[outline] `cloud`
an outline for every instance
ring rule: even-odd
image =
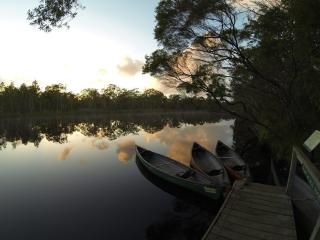
[[[118,71],[123,74],[131,76],[133,76],[142,70],[143,62],[139,60],[130,58],[131,57],[127,57],[124,59],[124,63],[122,64],[117,65]]]
[[[102,68],[98,70],[99,74],[102,76],[103,76],[107,75],[108,71],[104,68]]]
[[[73,149],[72,145],[71,147],[65,147],[59,155],[58,157],[59,158],[57,159],[62,161],[66,159]]]

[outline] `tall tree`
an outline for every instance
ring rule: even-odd
[[[161,47],[146,58],[146,63],[143,69],[144,73],[150,73],[172,87],[182,88],[189,92],[197,93],[201,95],[206,94],[225,110],[235,116],[248,121],[256,128],[261,136],[275,137],[279,139],[287,137],[288,131],[292,135],[304,136],[310,127],[315,127],[314,122],[305,128],[306,119],[314,119],[319,113],[319,91],[319,38],[319,24],[316,19],[319,1],[286,0],[272,1],[256,1],[254,8],[243,7],[235,1],[219,0],[215,1],[199,0],[161,0],[156,10],[156,19],[155,36]]]

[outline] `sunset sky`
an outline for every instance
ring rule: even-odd
[[[55,83],[64,83],[69,91],[79,92],[82,88],[102,88],[109,84],[115,84],[121,87],[143,89],[152,87],[161,90],[162,88],[158,82],[148,75],[142,75],[141,70],[144,60],[144,56],[156,49],[157,44],[153,37],[153,29],[155,24],[154,13],[158,0],[140,0],[136,1],[128,0],[107,1],[97,0],[82,0],[81,3],[87,8],[80,11],[78,15],[70,24],[71,29],[55,29],[49,33],[42,32],[35,26],[30,26],[27,20],[27,11],[37,6],[39,0],[1,0],[0,5],[0,13],[1,17],[0,26],[1,35],[0,54],[0,81],[8,83],[13,81],[17,86],[24,82],[30,84],[33,80],[37,80],[41,87]]]

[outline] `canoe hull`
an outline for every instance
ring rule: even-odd
[[[164,180],[179,186],[205,196],[211,199],[215,199],[216,200],[220,198],[222,196],[223,192],[223,188],[221,187],[217,187],[213,185],[207,184],[198,183],[187,181],[184,179],[166,174],[166,173],[159,170],[151,164],[149,162],[145,161],[138,151],[136,151],[137,153],[137,157],[146,169],[150,171],[153,174]]]
[[[220,157],[230,176],[233,180],[239,180],[247,178],[251,177],[250,176],[250,172],[248,167],[242,158],[232,149],[222,142],[220,141],[219,140],[216,146],[216,152],[219,157]],[[234,168],[238,168],[239,169],[234,169]]]
[[[192,154],[191,152],[192,157],[190,163],[191,167],[201,172],[210,178],[219,185],[229,187],[231,186],[229,177],[228,176],[227,172],[222,162],[218,159],[217,159],[215,155],[197,143],[194,143],[192,149]],[[216,171],[216,173],[211,173],[212,170]],[[201,156],[198,152],[202,152]]]

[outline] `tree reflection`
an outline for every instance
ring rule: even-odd
[[[233,137],[235,150],[238,152],[248,165],[250,169],[250,174],[253,181],[268,184],[272,184],[272,177],[270,168],[271,166],[271,150],[269,144],[258,139],[256,135],[252,130],[252,126],[246,122],[236,119],[233,128],[234,132]]]
[[[16,144],[18,141],[25,145],[32,142],[37,148],[44,137],[49,141],[57,143],[66,143],[68,140],[68,135],[77,131],[86,136],[103,137],[110,140],[114,140],[120,137],[130,134],[137,134],[142,130],[148,133],[155,133],[161,130],[166,126],[179,127],[183,124],[189,124],[196,125],[205,122],[212,123],[219,120],[221,116],[215,116],[210,113],[196,114],[181,113],[177,114],[121,114],[104,116],[104,115],[89,117],[70,116],[62,118],[32,118],[0,119],[0,150],[6,147],[8,142]],[[124,158],[130,158],[128,153],[128,157],[123,156]]]

